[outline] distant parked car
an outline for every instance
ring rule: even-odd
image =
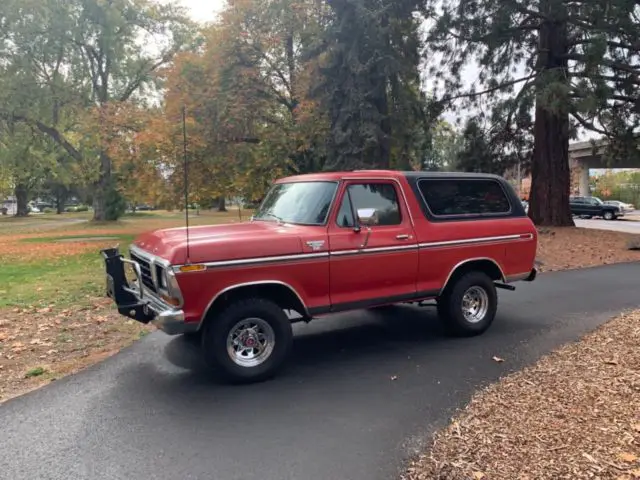
[[[614,200],[603,201],[605,205],[612,205],[617,207],[624,212],[628,213],[634,211],[635,211],[635,209],[634,205]]]
[[[155,210],[155,207],[151,205],[145,204],[140,204],[142,205],[137,205],[135,208],[136,211],[151,211]]]
[[[595,217],[601,217],[607,220],[614,220],[619,217],[624,216],[625,212],[619,206],[605,204],[602,200],[597,197],[581,196],[572,196],[570,199],[570,207],[573,215],[590,218]]]
[[[51,203],[47,202],[35,202],[34,206],[40,210],[43,211],[48,208],[50,208],[52,209],[56,207]]]

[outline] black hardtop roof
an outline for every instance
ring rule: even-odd
[[[415,179],[418,178],[465,178],[474,179],[472,178],[484,179],[505,180],[504,177],[498,175],[486,173],[464,172],[443,172],[421,171],[405,171],[401,173],[407,177]]]

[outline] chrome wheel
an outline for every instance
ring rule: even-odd
[[[465,320],[470,323],[477,323],[483,320],[489,309],[489,297],[486,291],[482,288],[478,286],[471,286],[464,294],[462,300],[462,312]]]
[[[255,367],[265,362],[273,352],[275,345],[275,334],[273,329],[269,323],[262,319],[258,318],[247,318],[238,322],[231,328],[227,337],[227,352],[232,361],[236,364],[243,367]]]

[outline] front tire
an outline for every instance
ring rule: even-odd
[[[184,335],[183,336],[184,340],[188,343],[196,346],[201,344],[202,340],[202,330],[197,330],[199,331],[182,334]]]
[[[603,218],[606,220],[615,220],[616,218],[616,214],[610,211],[606,211],[605,213],[604,211]]]
[[[206,323],[202,338],[202,349],[206,363],[221,374],[225,379],[233,383],[251,383],[263,381],[274,376],[283,366],[291,350],[293,336],[291,322],[283,310],[273,302],[258,297],[239,301],[230,305],[218,315]]]
[[[444,293],[438,300],[438,314],[447,332],[455,336],[466,337],[479,335],[485,332],[493,322],[497,311],[497,291],[492,279],[485,273],[478,271],[473,271],[463,275],[451,285],[447,287]]]

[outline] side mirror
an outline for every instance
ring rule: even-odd
[[[363,226],[370,226],[378,224],[378,211],[374,208],[363,208],[363,209],[357,209],[358,223]]]

